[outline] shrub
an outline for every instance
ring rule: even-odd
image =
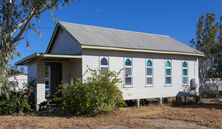
[[[0,114],[2,115],[6,115],[15,113],[24,112],[28,112],[32,111],[31,107],[28,103],[27,99],[24,94],[25,93],[20,92],[14,93],[16,92],[10,92],[9,94],[9,98],[5,97],[7,96],[2,95],[0,98]]]
[[[5,92],[0,95],[0,114],[2,115],[6,115],[15,113],[26,112],[30,112],[34,111],[35,107],[35,97],[34,93],[35,93],[33,88],[34,86],[32,82],[29,82],[29,83],[24,91],[16,92],[11,91],[9,86],[3,88]]]
[[[25,90],[25,95],[27,95],[27,99],[28,103],[31,107],[32,110],[35,110],[36,102],[36,85],[35,80],[31,80],[33,81],[29,81],[27,85],[25,85],[25,89],[24,92]]]
[[[121,71],[117,72],[108,71],[104,73],[100,71],[94,70],[89,69],[89,73],[90,72],[92,76],[89,77],[85,80],[78,79],[78,80],[70,85],[66,85],[64,89],[61,85],[56,94],[54,97],[55,99],[59,104],[59,105],[66,114],[76,114],[74,115],[87,114],[92,113],[96,111],[108,110],[112,110],[119,107],[124,105],[125,104],[123,100],[122,93],[118,87],[117,88],[117,84],[121,83],[121,79],[117,78]],[[61,97],[61,93],[63,94]]]

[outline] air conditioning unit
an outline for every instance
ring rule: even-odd
[[[191,80],[191,90],[195,90],[197,87],[195,81],[195,79],[193,77]]]

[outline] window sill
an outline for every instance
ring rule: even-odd
[[[182,84],[182,86],[190,86],[187,84]]]
[[[133,88],[133,86],[131,85],[126,85],[122,88]]]
[[[147,85],[144,87],[154,87],[154,85]]]
[[[165,87],[172,87],[172,84],[165,84],[164,88]]]

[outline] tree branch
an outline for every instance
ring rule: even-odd
[[[49,9],[50,9],[55,6],[58,0],[57,0],[52,4],[51,5],[51,6],[46,7],[41,11],[37,14],[40,14],[44,12]]]
[[[34,10],[32,10],[28,17],[16,27],[19,27],[16,29],[20,28],[24,23],[24,26],[16,37],[13,39],[12,44],[13,44],[21,38],[21,37],[28,27],[29,24],[36,14],[36,11]]]
[[[11,13],[14,7],[14,4],[15,0],[12,0],[11,7],[9,11],[9,12],[6,23],[6,26],[8,29],[10,21]]]

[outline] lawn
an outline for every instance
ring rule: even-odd
[[[48,116],[44,116],[36,114],[17,114],[6,116],[0,116],[0,128],[8,128],[6,129],[15,128],[22,128],[20,129],[33,128],[39,129],[44,128],[51,128],[55,129],[68,128],[88,128],[114,129],[118,129],[139,128],[137,129],[146,128],[156,128],[160,129],[177,128],[222,128],[222,104],[213,102],[208,100],[203,100],[204,103],[199,105],[190,104],[184,105],[178,107],[174,107],[169,105],[160,106],[154,105],[146,106],[142,106],[138,108],[134,107],[122,108],[118,111],[114,112],[99,113],[94,115],[76,117],[78,116],[68,117]]]

